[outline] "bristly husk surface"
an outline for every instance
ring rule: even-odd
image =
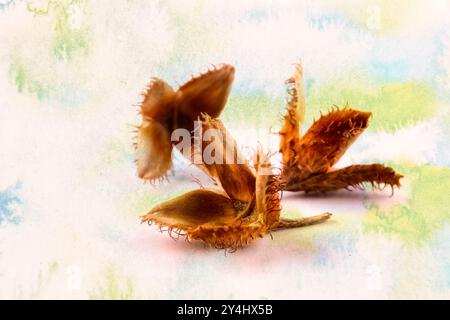
[[[214,130],[221,134],[211,142],[202,140],[198,151],[195,140],[191,140],[190,152],[187,156],[191,162],[196,152],[201,151],[201,162],[192,162],[198,166],[216,182],[218,188],[193,190],[175,198],[160,203],[154,207],[142,218],[142,222],[153,223],[171,234],[184,235],[189,240],[200,240],[215,248],[234,250],[274,231],[306,226],[326,221],[330,217],[330,213],[298,219],[285,219],[281,217],[280,191],[328,192],[344,188],[359,188],[369,183],[376,188],[383,186],[400,187],[401,176],[392,169],[381,164],[354,165],[340,169],[332,168],[368,125],[372,113],[355,110],[347,106],[342,109],[336,107],[313,123],[303,136],[301,127],[305,117],[305,98],[303,86],[303,68],[297,64],[294,73],[286,82],[290,96],[280,135],[280,149],[283,161],[282,175],[272,173],[269,156],[258,149],[255,155],[252,168],[242,156],[236,142],[218,118],[226,103],[234,77],[234,67],[224,64],[190,80],[175,91],[161,79],[153,78],[146,91],[140,109],[142,121],[137,131],[137,173],[140,178],[152,181],[162,178],[172,166],[172,146],[181,147],[171,140],[172,131],[180,128],[193,131],[195,121],[200,121],[202,131]],[[210,148],[214,149],[214,162],[203,161],[203,153]]]
[[[151,181],[160,180],[172,167],[172,145],[176,143],[171,141],[171,135],[174,130],[182,128],[193,131],[193,124],[203,112],[215,118],[220,115],[226,103],[234,77],[234,67],[225,64],[218,67],[214,67],[207,72],[193,78],[180,87],[176,92],[166,82],[157,78],[152,78],[144,93],[139,112],[143,119],[137,130],[137,140],[135,144],[137,151],[137,174],[139,178]]]
[[[322,222],[329,218],[329,214],[316,217],[303,218],[296,220],[290,220],[280,219],[281,206],[280,201],[280,193],[282,184],[279,175],[273,174],[268,155],[258,149],[255,155],[253,164],[254,173],[246,163],[240,164],[229,164],[225,162],[221,164],[205,164],[205,172],[218,182],[220,189],[200,189],[191,191],[172,199],[159,203],[142,217],[142,222],[159,225],[160,230],[165,230],[174,238],[173,234],[186,236],[187,240],[200,240],[212,247],[233,251],[263,237],[273,231],[296,227],[300,227]],[[229,136],[227,146],[234,149],[236,144],[221,122],[203,114],[203,128],[213,128],[221,132],[223,137]],[[214,140],[220,156],[227,152],[224,140]],[[224,151],[220,154],[220,150]]]
[[[298,63],[295,67],[295,73],[285,82],[288,87],[287,90],[290,96],[285,114],[283,118],[284,119],[283,126],[280,131],[280,151],[282,154],[283,163],[284,163],[290,166],[296,166],[296,161],[297,150],[299,143],[301,126],[304,120],[305,112],[305,98],[303,94],[303,68]]]
[[[305,108],[303,89],[303,69],[297,65],[293,76],[287,80],[289,94],[290,94],[283,126],[280,132],[280,151],[283,156],[283,170],[282,174],[285,184],[285,191],[323,192],[362,187],[366,184],[370,184],[375,188],[379,188],[383,185],[389,185],[392,189],[400,186],[400,180],[403,176],[397,173],[391,168],[381,164],[361,165],[353,165],[336,171],[333,167],[352,144],[368,126],[372,114],[368,112],[358,111],[347,106],[342,109],[335,107],[315,121],[302,137],[300,130],[304,118]]]
[[[238,220],[233,223],[227,224],[211,223],[200,226],[191,233],[188,233],[188,238],[203,241],[214,248],[234,250],[250,243],[257,239],[262,237],[268,233],[273,225],[278,221],[281,209],[280,202],[278,181],[271,175],[267,175],[265,170],[271,166],[267,157],[260,149],[256,154],[255,168],[256,172],[255,203],[251,203],[245,210],[243,215]]]
[[[201,150],[202,156],[205,148],[212,148],[216,151],[214,155],[215,161],[212,163],[207,163],[203,161],[199,166],[203,168],[207,173],[227,194],[233,201],[240,202],[245,205],[252,202],[255,196],[255,176],[244,157],[241,153],[235,140],[226,129],[220,119],[213,118],[206,114],[201,114],[202,124],[203,133],[212,129],[219,134],[211,141],[202,141],[202,146]]]
[[[381,188],[382,185],[389,185],[393,191],[393,187],[400,187],[400,179],[402,176],[395,172],[394,169],[385,166],[381,164],[365,164],[363,165],[354,165],[333,171],[312,175],[307,178],[296,180],[297,175],[293,174],[286,185],[285,190],[290,191],[320,192],[324,193],[341,189],[355,188],[364,189],[366,184],[371,184],[373,188]]]
[[[325,173],[340,159],[349,147],[367,127],[371,113],[367,112],[363,112],[347,108],[341,109],[335,108],[330,112],[316,120],[301,138],[297,151],[297,165],[306,170],[312,173]]]
[[[262,153],[258,151],[258,160],[256,172],[256,191],[254,184],[252,191],[257,200],[246,202],[244,207],[237,208],[233,200],[224,191],[201,189],[192,191],[170,200],[158,204],[146,215],[142,218],[142,222],[155,223],[166,230],[186,235],[189,240],[201,240],[214,248],[227,249],[236,249],[266,235],[273,224],[279,221],[280,205],[278,181],[272,177],[261,174],[263,167],[260,161],[264,161],[264,167],[269,164]],[[222,169],[230,174],[235,174],[235,178],[239,180],[241,176],[228,169]],[[226,185],[226,180],[221,180],[221,186]],[[219,166],[228,167],[228,164],[220,164]]]

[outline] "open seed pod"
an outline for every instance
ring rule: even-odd
[[[223,157],[223,163],[203,163],[205,172],[218,182],[220,189],[202,189],[194,190],[159,204],[154,207],[142,218],[142,222],[154,223],[168,230],[169,234],[185,235],[188,240],[200,240],[215,248],[235,250],[273,231],[288,228],[304,226],[322,222],[331,217],[328,213],[318,216],[292,220],[280,219],[280,192],[282,184],[278,176],[272,173],[268,156],[259,149],[256,153],[252,171],[246,162],[239,164],[226,162],[226,152],[238,149],[235,141],[226,130],[221,121],[204,114],[202,120],[202,128],[217,130],[223,138],[214,140],[212,146],[217,152],[214,156]],[[210,145],[202,144],[203,153]]]
[[[253,201],[255,196],[255,176],[251,170],[246,160],[241,153],[239,148],[236,142],[226,129],[223,124],[219,119],[215,119],[206,114],[202,114],[202,136],[210,135],[212,142],[202,138],[202,147],[200,151],[200,157],[203,161],[198,164],[226,193],[233,201],[238,206],[244,207]]]
[[[335,107],[327,114],[316,120],[302,137],[300,131],[305,112],[305,100],[303,90],[303,70],[300,65],[296,65],[294,75],[286,82],[289,86],[288,91],[291,97],[288,104],[283,126],[280,132],[280,151],[283,156],[283,176],[286,183],[284,189],[288,191],[323,192],[353,187],[363,187],[365,183],[369,183],[374,187],[378,188],[382,185],[390,185],[393,191],[394,186],[399,187],[402,176],[393,169],[380,164],[354,165],[337,170],[332,168],[351,145],[368,126],[371,113],[352,109],[347,106],[342,109]]]
[[[140,113],[142,117],[142,121],[137,131],[137,140],[136,144],[137,156],[137,174],[140,178],[152,181],[162,178],[172,166],[172,149],[173,143],[171,139],[172,132],[176,129],[183,128],[192,131],[194,122],[203,112],[213,117],[219,116],[226,103],[234,76],[234,68],[229,65],[222,65],[196,77],[194,77],[176,91],[161,79],[153,78],[143,96],[143,100],[140,106]]]

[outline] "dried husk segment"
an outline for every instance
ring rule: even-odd
[[[142,222],[152,222],[161,226],[189,232],[201,225],[213,222],[219,224],[231,224],[240,218],[240,212],[236,210],[230,198],[220,191],[212,189],[197,189],[174,198],[160,203],[153,207],[146,215],[142,217]]]
[[[214,163],[207,163],[204,161],[201,165],[204,169],[227,194],[232,199],[247,204],[252,202],[255,195],[255,176],[248,165],[246,160],[241,153],[235,140],[227,130],[219,118],[213,118],[206,114],[202,114],[202,129],[204,134],[209,130],[213,130],[217,133],[212,141],[202,141],[202,155],[206,148],[211,148],[215,150],[214,159]]]
[[[142,222],[154,223],[171,231],[174,230],[178,233],[185,234],[189,240],[201,240],[213,247],[224,249],[235,249],[247,244],[268,233],[270,229],[278,220],[280,209],[279,189],[276,181],[273,177],[262,174],[265,168],[271,165],[262,152],[258,151],[256,167],[256,182],[259,187],[255,189],[255,176],[247,164],[213,164],[205,165],[207,173],[212,172],[211,176],[219,182],[224,191],[201,189],[192,191],[170,200],[158,204],[146,215],[142,217]],[[224,135],[229,135],[219,120],[204,116],[204,128],[214,128]],[[224,140],[217,140],[221,150],[225,151]]]
[[[283,163],[290,166],[294,166],[297,165],[296,158],[300,141],[301,131],[301,126],[304,120],[305,112],[305,100],[303,86],[303,69],[300,64],[296,64],[294,74],[285,82],[288,87],[288,92],[290,96],[284,117],[283,125],[279,133],[280,135],[280,151],[282,154]]]
[[[294,220],[280,219],[281,206],[280,192],[282,184],[278,175],[273,174],[268,156],[258,149],[255,156],[254,164],[256,179],[253,192],[254,198],[248,202],[242,202],[240,206],[225,192],[212,189],[198,189],[161,203],[152,208],[149,213],[142,217],[142,222],[154,223],[172,233],[185,235],[188,240],[201,240],[213,248],[234,250],[250,243],[273,231],[289,228],[300,227],[320,223],[328,219],[332,215],[328,214]],[[232,174],[232,170],[225,164],[216,164],[224,172]],[[222,180],[221,185],[226,186],[228,180]],[[238,194],[237,198],[241,198]]]
[[[229,65],[222,65],[218,67],[214,67],[207,72],[191,79],[176,91],[171,88],[166,82],[157,78],[152,78],[150,83],[143,95],[143,100],[140,105],[140,113],[143,119],[137,130],[137,140],[136,144],[137,152],[137,175],[143,179],[153,181],[162,178],[172,166],[172,146],[171,135],[174,130],[181,128],[193,131],[193,124],[203,112],[215,118],[220,115],[227,100],[234,77],[234,68]]]
[[[297,64],[293,76],[286,81],[290,97],[280,136],[280,149],[283,161],[282,175],[276,175],[271,170],[270,157],[258,148],[253,163],[253,170],[242,156],[237,144],[218,117],[225,106],[234,76],[234,68],[227,64],[192,79],[175,91],[162,80],[154,79],[147,91],[141,107],[142,123],[138,130],[138,175],[144,179],[158,179],[171,167],[171,154],[174,143],[169,139],[172,131],[179,128],[194,130],[193,122],[200,119],[202,133],[211,129],[220,133],[211,141],[201,141],[200,146],[201,159],[208,148],[214,149],[214,161],[194,162],[217,183],[219,189],[203,189],[195,190],[159,204],[142,218],[143,222],[154,223],[170,231],[185,234],[189,240],[201,240],[214,248],[235,249],[251,242],[273,231],[306,226],[326,221],[332,215],[328,213],[297,219],[285,219],[281,217],[280,191],[328,192],[344,188],[361,187],[367,182],[378,188],[383,185],[399,187],[402,176],[389,167],[379,164],[358,164],[340,169],[333,168],[349,147],[368,126],[371,113],[353,109],[348,106],[342,109],[335,107],[328,113],[322,116],[302,135],[301,126],[305,117],[305,99],[303,87],[303,68]],[[188,157],[191,161],[197,150],[193,139]]]
[[[139,178],[152,181],[161,178],[172,166],[172,144],[170,139],[171,127],[171,115],[174,109],[175,93],[171,87],[162,80],[154,78],[144,94],[144,99],[141,105],[140,113],[142,117],[142,121],[137,130],[137,141],[135,144],[137,156],[136,162],[137,164],[137,174]]]
[[[201,240],[213,247],[221,249],[236,249],[248,244],[270,232],[271,229],[278,221],[281,210],[278,183],[271,175],[267,175],[267,168],[271,166],[267,156],[259,149],[256,154],[256,160],[255,164],[256,174],[256,187],[255,194],[256,198],[255,205],[251,204],[244,210],[243,214],[238,221],[228,224],[212,222],[199,226],[196,230],[188,233],[188,238],[194,240]]]
[[[372,113],[351,109],[348,105],[344,108],[333,107],[330,112],[324,115],[314,122],[304,135],[300,135],[300,124],[304,121],[305,105],[304,100],[297,97],[304,97],[303,87],[299,82],[303,81],[302,68],[297,65],[294,74],[287,82],[291,87],[289,91],[291,98],[288,102],[286,113],[284,117],[284,124],[280,133],[280,151],[283,156],[283,170],[282,175],[285,181],[285,191],[326,192],[344,188],[363,187],[366,182],[378,189],[381,185],[390,185],[392,189],[400,186],[400,180],[402,176],[393,169],[380,164],[356,165],[337,170],[332,168],[352,144],[368,126]]]

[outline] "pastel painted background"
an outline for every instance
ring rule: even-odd
[[[209,298],[450,298],[450,1],[388,0],[310,1],[266,1],[22,0],[0,0],[0,298],[79,298],[86,299]],[[236,67],[236,79],[222,119],[233,134],[250,151],[260,143],[273,150],[277,150],[277,136],[269,132],[279,128],[286,97],[284,82],[293,71],[293,63],[300,61],[304,65],[307,106],[306,129],[321,110],[325,112],[333,105],[344,106],[347,102],[353,107],[374,112],[370,127],[338,164],[384,162],[404,174],[403,188],[390,198],[390,191],[341,191],[324,196],[285,194],[283,215],[290,216],[310,215],[327,211],[335,213],[329,222],[308,228],[279,232],[233,254],[205,248],[201,243],[190,245],[182,240],[175,242],[154,227],[139,224],[139,217],[159,201],[198,187],[194,179],[207,180],[203,174],[175,154],[175,168],[168,181],[153,187],[135,178],[132,126],[139,123],[136,104],[141,100],[140,93],[152,76],[161,77],[176,87],[214,63],[228,62]]]

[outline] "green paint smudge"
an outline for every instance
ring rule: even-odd
[[[365,232],[373,232],[389,236],[396,236],[404,241],[407,245],[414,246],[419,246],[424,243],[432,240],[434,235],[445,226],[444,225],[450,221],[450,207],[447,200],[450,199],[450,168],[431,166],[397,165],[395,168],[411,181],[411,189],[410,198],[407,204],[396,204],[392,208],[385,210],[373,204],[368,205],[369,210],[364,219],[364,228]]]
[[[89,298],[95,300],[125,300],[136,299],[133,282],[130,277],[125,277],[118,269],[113,266],[108,266],[106,269],[104,283],[97,289],[89,293]]]
[[[60,268],[60,266],[57,260],[53,260],[49,262],[48,261],[46,268],[43,268],[39,270],[37,277],[37,285],[35,291],[32,296],[36,298],[40,298],[43,294],[43,292],[46,286],[50,284],[52,278],[55,274]]]
[[[360,83],[342,80],[324,84],[312,84],[307,93],[307,118],[306,123],[311,123],[313,117],[318,118],[320,111],[335,105],[342,107],[349,103],[350,107],[361,110],[373,112],[373,116],[369,128],[377,131],[382,130],[392,132],[404,126],[415,124],[421,121],[429,119],[433,116],[438,109],[438,101],[432,88],[426,84],[418,82],[412,82],[390,83],[379,86],[374,86],[364,82]]]
[[[55,260],[51,262],[50,261],[48,269],[50,274],[52,274],[59,270],[59,264],[57,260]]]
[[[41,15],[45,16],[50,15],[55,19],[52,51],[57,59],[71,61],[76,54],[87,55],[89,52],[90,41],[89,34],[89,27],[85,24],[77,25],[77,12],[83,13],[85,8],[85,3],[81,0],[61,0],[59,1],[48,1],[46,7],[41,7],[35,6],[30,0],[27,4],[27,10],[38,16]]]
[[[189,65],[191,61],[195,61],[203,54],[211,51],[220,52],[226,50],[227,35],[222,33],[220,38],[217,34],[214,18],[207,15],[207,6],[208,2],[204,0],[192,1],[190,4],[189,14],[176,2],[170,2],[164,3],[164,9],[170,13],[170,27],[174,32],[175,37],[173,42],[175,46],[174,50],[171,50],[167,59],[167,63],[176,65],[185,64]],[[195,15],[190,14],[195,11]],[[197,18],[202,16],[202,20]]]
[[[39,101],[50,100],[56,101],[66,106],[77,106],[82,102],[84,98],[80,91],[70,81],[66,81],[63,79],[57,79],[49,77],[50,76],[40,74],[33,69],[33,65],[24,63],[17,55],[10,66],[9,75],[16,86],[19,93],[24,94],[35,95]]]
[[[263,128],[269,130],[270,127],[276,127],[280,125],[281,117],[282,113],[284,112],[285,104],[282,99],[279,98],[275,99],[270,97],[263,93],[256,93],[258,94],[247,95],[231,95],[222,115],[221,118],[225,123],[228,122],[235,124],[239,124],[247,126],[250,124],[254,124],[258,128]]]
[[[10,67],[9,73],[17,87],[20,94],[21,93],[36,94],[37,98],[41,100],[48,97],[50,93],[49,85],[44,83],[44,82],[34,75],[31,66],[27,66],[26,64],[22,63],[17,56],[15,60]]]
[[[64,1],[48,1],[43,5],[38,6],[32,1],[27,1],[27,10],[34,14],[33,23],[38,27],[49,22],[51,29],[49,34],[38,35],[43,39],[42,43],[27,42],[28,38],[24,39],[22,44],[17,46],[10,65],[9,74],[19,93],[34,95],[40,100],[55,100],[64,105],[75,106],[81,103],[83,96],[78,88],[76,72],[80,69],[80,63],[89,54],[90,42],[90,34],[89,24],[84,22],[87,18],[76,19],[77,16],[85,17],[85,1],[79,0]],[[30,58],[24,50],[32,50],[36,48],[34,56]]]
[[[64,7],[58,7],[57,10],[55,32],[53,48],[53,52],[58,59],[62,60],[66,59],[70,61],[77,53],[87,55],[89,52],[89,31],[86,26],[79,28],[80,29],[73,28],[70,22],[70,17],[68,8]],[[77,1],[70,4],[77,3],[81,3]]]

